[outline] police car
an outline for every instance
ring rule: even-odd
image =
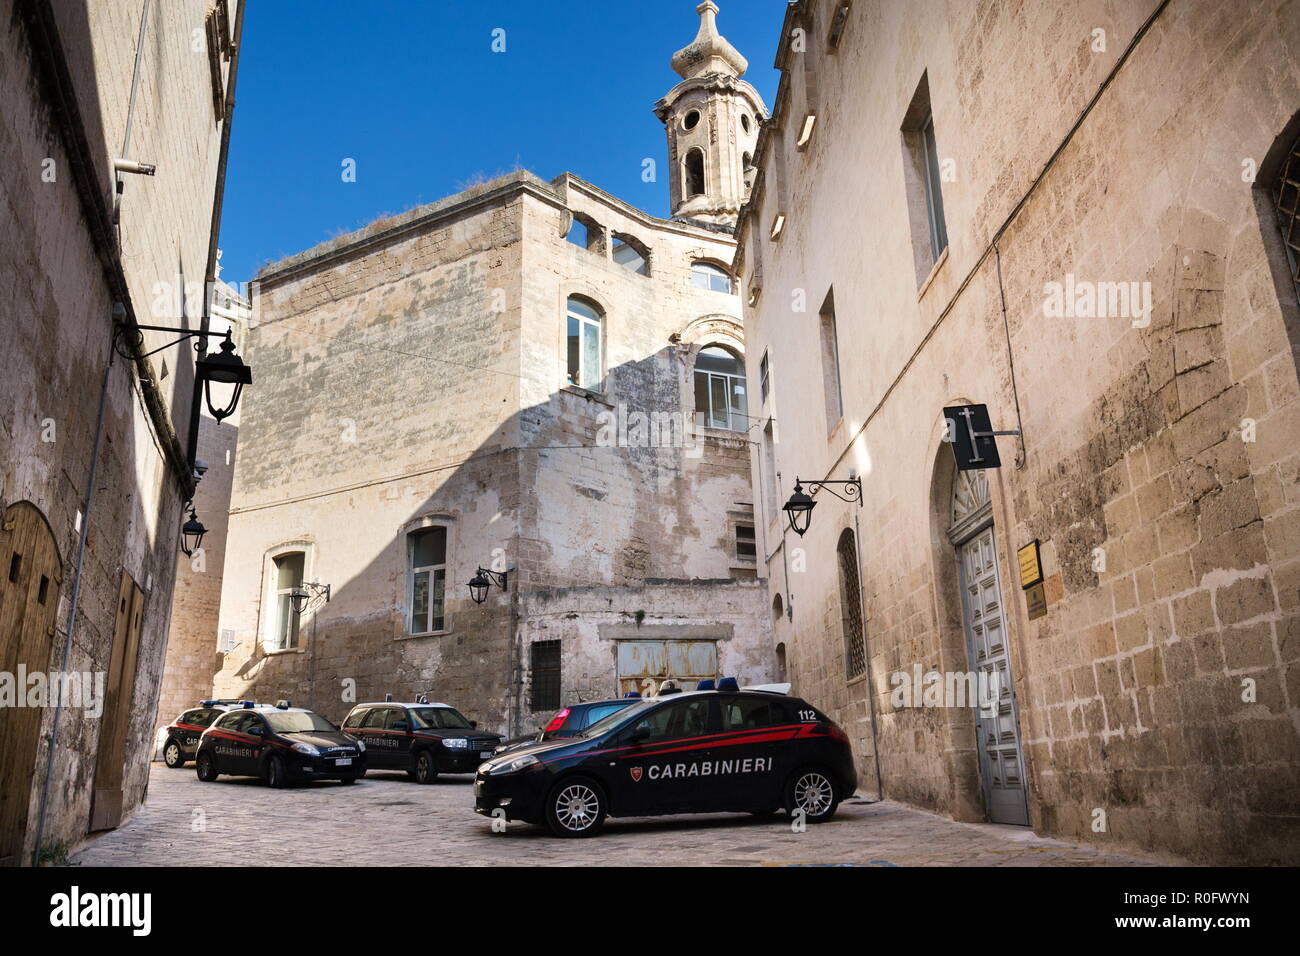
[[[532,734],[507,740],[494,751],[494,756],[530,743],[572,737],[603,718],[634,703],[641,696],[637,693],[634,697],[582,702],[565,707],[555,713],[547,723]]]
[[[244,700],[223,699],[201,701],[198,707],[181,713],[175,720],[161,731],[163,760],[167,767],[175,769],[183,767],[186,762],[194,758],[201,734],[218,718],[228,710],[246,705]]]
[[[607,817],[731,811],[767,814],[782,808],[814,824],[832,818],[840,801],[856,791],[856,772],[847,735],[822,712],[801,699],[786,696],[787,684],[737,688],[734,679],[725,678],[717,688],[644,698],[590,726],[577,737],[531,744],[494,757],[478,768],[475,783],[475,811],[481,814],[547,825],[556,836],[585,837],[598,833]]]
[[[470,773],[497,748],[502,739],[500,735],[476,730],[477,723],[466,718],[456,709],[444,703],[430,703],[425,696],[413,702],[386,701],[357,704],[344,720],[342,729],[366,744],[370,769],[402,770],[421,784],[433,783],[439,773]]]
[[[220,774],[262,777],[272,788],[280,788],[299,781],[315,779],[335,779],[351,784],[366,772],[365,745],[342,731],[328,720],[306,709],[292,707],[289,701],[280,701],[274,707],[249,703],[221,715],[200,737],[195,759],[198,778],[205,782],[215,781]]]

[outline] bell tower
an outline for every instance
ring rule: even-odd
[[[674,54],[670,65],[682,79],[654,108],[666,130],[670,165],[671,208],[673,217],[718,229],[734,230],[740,209],[749,194],[745,169],[751,164],[761,121],[766,118],[766,109],[755,87],[741,79],[749,63],[717,30],[716,16],[720,8],[711,0],[704,0],[696,9],[701,21],[694,41]]]

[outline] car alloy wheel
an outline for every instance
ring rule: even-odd
[[[597,821],[600,811],[600,799],[592,788],[582,783],[573,783],[562,789],[555,799],[555,817],[566,830],[576,833],[581,833],[591,828]]]
[[[423,750],[417,755],[415,777],[419,784],[430,784],[436,780],[437,772],[432,753],[427,750]]]
[[[825,775],[817,771],[806,771],[798,778],[794,785],[793,803],[795,809],[803,811],[807,819],[814,820],[826,817],[833,811],[835,803],[833,785]]]
[[[199,780],[205,782],[211,782],[216,780],[218,775],[212,758],[210,754],[206,752],[199,752],[196,762],[196,773]]]
[[[164,749],[164,760],[167,767],[175,769],[181,767],[184,762],[179,745],[173,740],[169,740]]]

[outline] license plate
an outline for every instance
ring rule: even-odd
[[[337,758],[335,761],[335,766],[347,766],[352,764],[352,758]]]
[[[479,756],[481,760],[486,760],[492,757],[492,753],[489,751],[483,751],[485,752],[480,752]]]

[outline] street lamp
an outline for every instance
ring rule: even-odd
[[[801,537],[806,533],[810,526],[812,510],[817,503],[810,495],[804,492],[802,480],[797,477],[793,493],[782,508],[787,514],[791,528]],[[860,478],[854,477],[849,479],[835,480],[811,481],[807,483],[809,488],[814,494],[824,486],[833,495],[843,501],[857,501],[862,507],[862,490]],[[843,486],[843,494],[829,486]]]
[[[180,551],[188,557],[192,557],[195,551],[199,550],[202,539],[207,530],[197,517],[192,501],[189,506],[190,510],[190,517],[182,526]]]
[[[479,567],[474,576],[468,583],[472,600],[477,604],[483,604],[486,599],[487,593],[491,585],[495,584],[503,591],[507,590],[508,578],[508,572],[496,572]]]
[[[295,614],[302,614],[312,602],[323,595],[325,604],[330,601],[331,585],[322,585],[316,582],[305,582],[292,589],[290,593],[290,603]]]
[[[219,352],[206,354],[196,362],[198,374],[204,383],[206,400],[210,413],[219,422],[233,414],[238,404],[243,386],[252,382],[251,370],[235,352],[230,329],[227,329]],[[214,383],[234,386],[229,402],[220,409],[214,404],[212,398],[212,385]]]

